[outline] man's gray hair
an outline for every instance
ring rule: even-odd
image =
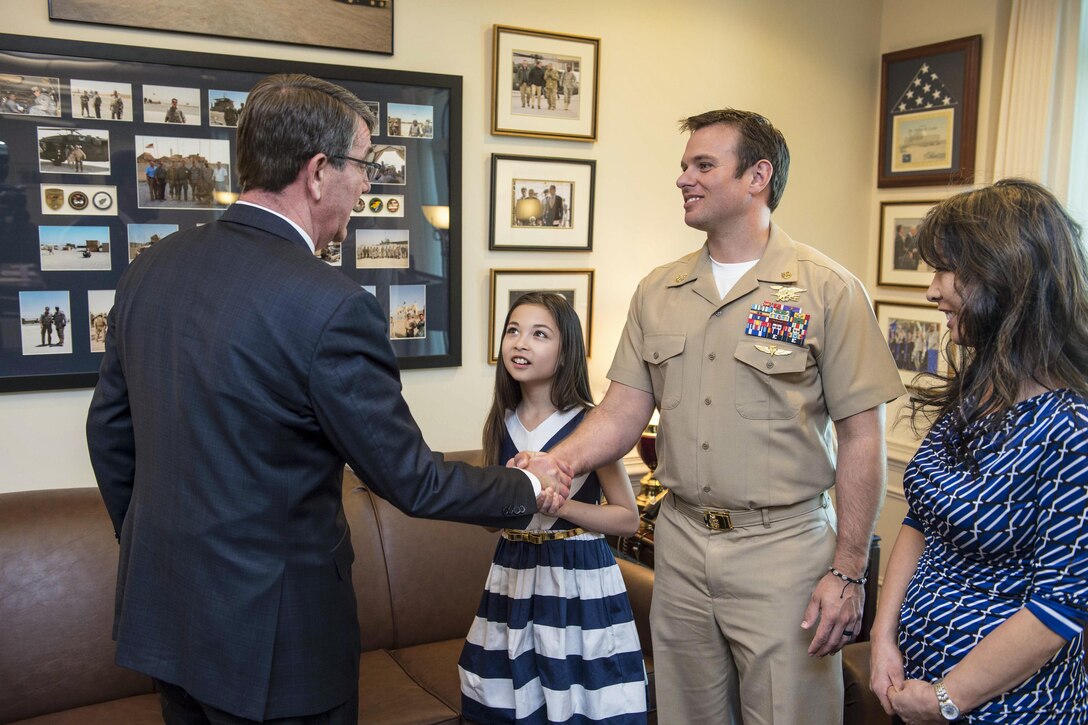
[[[366,105],[346,89],[318,78],[302,74],[277,74],[262,79],[250,91],[238,123],[237,163],[241,191],[256,190],[279,192],[293,182],[304,165],[317,153],[326,153],[336,168],[343,168],[344,160],[340,157],[351,154],[361,120],[372,133],[377,128],[377,119]]]

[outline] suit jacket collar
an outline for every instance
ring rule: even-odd
[[[309,246],[296,229],[287,222],[274,214],[262,208],[246,204],[232,204],[223,214],[219,221],[248,226],[284,239],[300,246],[309,252]]]

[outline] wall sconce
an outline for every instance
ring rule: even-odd
[[[448,206],[436,205],[422,205],[422,210],[424,215],[427,220],[435,229],[444,231],[449,229],[450,225],[450,211]]]

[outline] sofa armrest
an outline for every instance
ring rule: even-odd
[[[653,569],[621,558],[617,558],[617,563],[622,574],[631,604],[636,625],[644,653],[652,656],[652,645],[649,621],[650,610],[653,591],[654,575]]]
[[[895,721],[885,713],[877,698],[871,691],[869,686],[870,672],[870,642],[848,644],[842,651],[844,686],[844,725],[890,725]]]

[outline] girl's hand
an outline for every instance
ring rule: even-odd
[[[931,724],[940,725],[947,722],[940,713],[936,692],[931,684],[920,680],[906,680],[899,689],[893,688],[888,691],[889,699],[894,713],[903,719],[907,725],[924,725]]]
[[[890,690],[900,691],[904,682],[904,676],[901,652],[895,642],[887,638],[874,636],[870,643],[870,688],[887,714],[892,715],[894,712],[889,694]]]

